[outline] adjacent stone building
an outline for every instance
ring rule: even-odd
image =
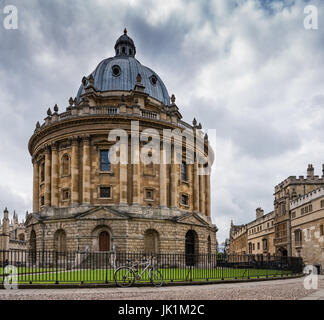
[[[12,251],[20,249],[24,250],[27,249],[27,246],[25,230],[25,226],[23,222],[19,223],[18,216],[14,211],[12,222],[10,221],[9,212],[6,207],[4,211],[4,215],[2,220],[2,224],[0,226],[0,251]],[[4,255],[0,255],[1,261]]]
[[[212,224],[211,214],[210,166],[214,160],[207,136],[203,134],[202,127],[195,119],[191,125],[183,121],[174,95],[170,98],[167,89],[158,74],[143,65],[135,58],[136,50],[134,43],[125,30],[124,34],[116,41],[114,57],[103,60],[89,76],[82,79],[82,83],[75,99],[70,98],[68,107],[61,114],[57,105],[48,110],[44,124],[37,123],[35,131],[28,143],[34,169],[33,192],[33,213],[27,216],[26,224],[28,247],[32,250],[55,250],[59,251],[76,250],[108,251],[115,247],[120,251],[216,253],[216,226]],[[159,161],[147,162],[141,158],[139,151],[148,148],[148,157]],[[175,132],[186,132],[192,139],[179,139]],[[164,129],[171,132],[170,142],[165,142]],[[149,145],[155,141],[161,150],[157,151]],[[122,158],[118,163],[111,160],[113,154]],[[202,164],[200,158],[208,158],[208,163]],[[115,129],[122,129],[122,133],[115,133]],[[165,161],[170,156],[171,163]],[[120,143],[118,151],[114,148]]]
[[[244,254],[267,255],[271,255],[275,254],[274,239],[274,212],[271,212],[265,215],[263,210],[260,208],[256,208],[256,219],[253,221],[245,225],[236,226],[232,223],[230,231],[230,246],[229,253],[236,254]]]
[[[324,186],[297,198],[290,203],[291,215],[291,228],[292,250],[293,256],[299,256],[303,257],[304,263],[307,264],[324,266]]]
[[[285,256],[301,256],[305,263],[324,265],[324,174],[324,164],[322,169],[323,174],[321,177],[314,175],[314,167],[310,164],[307,169],[307,176],[298,176],[300,177],[291,176],[276,186],[274,194],[275,198],[274,203],[274,211],[264,215],[262,209],[257,209],[256,220],[245,225],[235,226],[232,224],[230,232],[230,253],[269,254],[267,253]]]

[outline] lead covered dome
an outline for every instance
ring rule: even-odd
[[[84,87],[88,84],[91,75],[93,80],[93,86],[97,92],[114,91],[129,91],[133,90],[138,74],[140,74],[143,86],[145,87],[144,92],[148,94],[153,98],[159,101],[165,105],[170,105],[170,98],[166,87],[160,77],[154,71],[147,67],[142,65],[136,58],[135,60],[136,48],[134,42],[127,34],[126,28],[123,35],[117,40],[115,47],[115,57],[104,59],[88,77],[83,79],[82,84],[77,95],[77,101],[80,102],[82,94],[85,93]]]

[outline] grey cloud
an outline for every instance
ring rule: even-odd
[[[57,103],[61,110],[65,108],[69,97],[75,96],[83,76],[92,72],[101,60],[114,54],[113,45],[126,26],[138,49],[137,59],[142,63],[161,73],[170,93],[175,92],[180,109],[186,121],[191,122],[194,116],[206,128],[215,128],[223,146],[221,161],[224,171],[216,165],[216,183],[213,194],[214,222],[220,221],[224,228],[218,233],[221,241],[229,231],[225,224],[233,218],[236,223],[244,223],[254,218],[254,211],[257,206],[263,206],[267,211],[271,211],[273,186],[278,182],[276,176],[304,174],[304,158],[293,167],[286,159],[296,162],[289,154],[297,153],[323,138],[322,122],[315,122],[315,117],[320,120],[324,100],[321,85],[324,79],[322,75],[324,33],[321,27],[317,32],[307,33],[302,27],[304,1],[289,2],[290,9],[298,7],[300,18],[288,15],[284,22],[279,9],[273,10],[273,1],[254,1],[255,7],[248,10],[246,0],[230,1],[192,1],[184,2],[157,23],[152,23],[152,18],[143,10],[154,6],[156,2],[146,1],[132,5],[121,2],[97,2],[52,0],[5,0],[0,5],[9,3],[17,5],[19,12],[19,30],[5,31],[0,24],[0,82],[0,149],[7,151],[1,155],[0,160],[4,167],[18,173],[10,175],[11,186],[15,181],[20,193],[32,195],[32,169],[27,149],[27,144],[37,121],[44,119],[47,108]],[[0,188],[0,208],[7,206],[23,212],[31,207],[31,202],[9,191],[4,182]],[[232,93],[232,88],[221,87],[223,81],[239,81],[247,74],[254,75],[256,86],[247,92]],[[249,64],[233,59],[232,55],[238,40],[244,42],[253,55],[253,61]],[[220,82],[213,82],[210,91],[205,96],[200,94],[202,75],[216,66],[213,76]],[[304,155],[306,161],[320,162],[320,156]],[[188,13],[190,5],[198,5],[192,17]],[[303,127],[304,121],[308,121],[313,130]],[[29,188],[19,182],[30,180]],[[321,2],[313,1],[322,9]],[[6,176],[2,170],[0,177]]]

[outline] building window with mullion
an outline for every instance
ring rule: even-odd
[[[186,182],[188,181],[187,168],[187,164],[184,162],[182,162],[181,167],[181,180]]]
[[[107,172],[109,172],[111,170],[111,166],[109,158],[109,150],[100,150],[100,171]]]

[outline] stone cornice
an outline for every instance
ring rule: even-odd
[[[90,116],[78,117],[59,121],[44,127],[32,135],[29,141],[29,145],[28,146],[30,154],[32,154],[32,148],[35,143],[42,138],[61,129],[68,128],[72,126],[77,125],[88,123],[96,123],[100,122],[119,123],[116,121],[127,122],[134,121],[138,121],[142,123],[150,124],[151,127],[154,123],[155,128],[160,129],[183,129],[176,124],[168,121],[147,118],[139,116],[121,115],[108,116],[106,115],[92,115]]]

